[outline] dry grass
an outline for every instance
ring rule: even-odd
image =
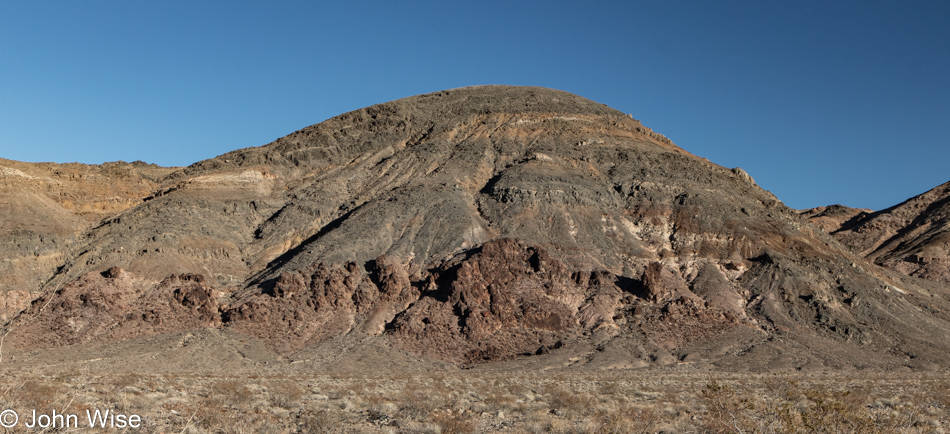
[[[84,373],[54,376],[31,374],[0,374],[0,405],[26,414],[32,409],[84,415],[87,408],[142,415],[144,432],[223,433],[280,432],[351,433],[374,432],[401,433],[474,433],[497,432],[530,433],[544,432],[565,433],[588,432],[621,433],[686,432],[733,433],[769,432],[782,433],[828,432],[843,433],[942,432],[950,421],[950,375],[871,376],[866,374],[849,376],[842,374],[782,376],[643,371],[607,373],[555,373],[495,374],[467,372],[410,376],[341,377],[319,376],[295,377],[166,377],[142,375],[95,376]]]

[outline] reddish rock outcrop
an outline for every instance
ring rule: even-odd
[[[588,288],[577,284],[565,266],[542,249],[530,247],[511,239],[502,239],[487,243],[467,257],[458,257],[433,270],[426,291],[422,293],[422,299],[397,318],[393,328],[393,335],[401,346],[411,351],[458,362],[466,362],[505,359],[520,354],[533,354],[581,331],[579,312],[589,297]]]
[[[247,294],[231,305],[223,308],[223,318],[232,329],[263,340],[280,353],[287,353],[354,330],[370,335],[381,335],[386,324],[419,297],[419,291],[409,282],[409,265],[382,255],[365,268],[352,262],[342,265],[320,263],[303,270],[282,273],[268,290],[264,284],[259,291]]]
[[[282,273],[270,286],[263,284],[258,292],[247,294],[231,305],[222,307],[223,318],[227,327],[263,340],[280,353],[289,353],[339,335],[358,333],[369,336],[385,334],[397,345],[411,352],[460,363],[509,359],[518,355],[533,354],[595,329],[617,327],[613,320],[622,309],[622,299],[633,297],[618,286],[618,277],[606,272],[572,271],[544,250],[513,239],[500,239],[485,244],[426,270],[412,263],[382,256],[362,267],[354,263],[329,265],[321,263],[304,270]]]
[[[215,294],[201,275],[175,275],[158,282],[141,279],[116,267],[98,273],[89,273],[53,292],[38,298],[8,325],[12,331],[5,341],[15,348],[39,349],[92,342],[106,342],[192,329],[218,326],[220,322]]]

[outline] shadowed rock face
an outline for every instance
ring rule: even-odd
[[[168,174],[145,202],[104,219],[42,279],[41,297],[8,325],[14,347],[53,347],[87,341],[104,342],[204,327],[233,331],[260,341],[276,353],[291,357],[346,339],[347,348],[381,344],[419,357],[466,364],[571,354],[570,363],[595,367],[634,367],[683,361],[746,369],[811,368],[833,366],[946,366],[945,353],[950,350],[947,289],[923,284],[864,261],[755,184],[745,171],[726,169],[685,152],[627,115],[569,93],[541,88],[484,86],[416,96],[351,112],[301,130],[265,146],[235,151]],[[29,336],[45,327],[57,332],[38,342]]]

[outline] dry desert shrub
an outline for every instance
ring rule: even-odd
[[[662,419],[659,413],[651,406],[644,406],[640,408],[632,406],[619,408],[614,411],[603,411],[599,412],[594,416],[597,423],[596,432],[611,434],[632,433],[653,433],[659,431],[658,426]]]
[[[435,395],[422,389],[412,388],[414,389],[405,390],[400,397],[400,401],[397,405],[399,406],[401,415],[412,420],[425,420],[433,416],[433,413],[445,402],[440,398],[444,397]]]
[[[704,374],[577,373],[545,376],[461,372],[437,377],[422,375],[393,378],[334,378],[317,376],[243,377],[167,377],[136,375],[96,377],[80,374],[45,376],[34,374],[0,375],[0,405],[20,409],[44,406],[62,412],[82,413],[84,406],[140,414],[145,422],[144,432],[228,433],[255,432],[374,433],[412,433],[575,432],[622,433],[689,432],[729,433],[742,432],[788,433],[823,432],[856,433],[916,433],[941,432],[949,425],[947,376],[865,377],[795,375],[790,378],[720,374],[713,379]]]
[[[25,380],[13,389],[11,398],[15,400],[19,407],[35,409],[42,411],[53,410],[62,400],[68,389],[60,383],[43,381],[40,377]]]
[[[233,406],[238,407],[249,403],[255,399],[255,393],[248,386],[246,382],[236,379],[224,379],[214,382],[210,391],[213,398],[222,404],[228,406]]]
[[[547,402],[553,412],[559,416],[570,417],[575,417],[587,414],[595,403],[595,398],[589,393],[580,392],[572,388],[570,384],[548,383],[545,387],[542,395],[542,399]]]
[[[446,434],[466,434],[475,432],[476,424],[472,417],[461,412],[454,412],[450,410],[439,411],[434,413],[432,419],[439,428],[441,433]]]
[[[129,372],[120,374],[114,376],[109,379],[110,383],[114,385],[119,388],[143,386],[143,384],[145,381],[145,377],[141,375],[134,373]]]
[[[340,410],[336,410],[332,409],[322,409],[314,411],[304,411],[298,416],[299,426],[303,432],[326,434],[346,432],[346,428],[347,424]]]
[[[291,380],[276,380],[270,382],[268,389],[271,403],[279,407],[289,410],[299,406],[306,390],[295,381]]]
[[[204,398],[195,403],[194,411],[189,419],[189,425],[193,420],[194,425],[207,429],[212,429],[225,426],[229,421],[228,411],[221,402],[217,400]]]
[[[806,387],[795,381],[787,380],[768,383],[764,390],[737,390],[735,387],[711,380],[701,393],[706,409],[703,426],[712,433],[747,433],[756,432],[779,433],[872,433],[933,432],[940,424],[925,424],[920,415],[922,407],[918,404],[904,402],[900,400],[889,401],[890,409],[877,410],[868,402],[871,398],[865,393],[858,394],[851,390],[838,390],[818,385]]]
[[[13,409],[21,412],[34,410],[48,414],[54,411],[61,414],[79,414],[90,408],[86,403],[82,391],[87,385],[95,381],[92,377],[82,374],[71,373],[66,375],[56,376],[49,376],[30,374],[16,377],[9,381],[5,381],[0,392],[0,402],[4,409]]]
[[[529,433],[568,433],[573,431],[573,426],[570,422],[558,417],[547,410],[543,409],[540,409],[529,412],[526,416],[524,422],[524,430]]]

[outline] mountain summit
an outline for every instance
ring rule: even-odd
[[[237,361],[251,354],[303,363],[314,369],[359,362],[370,354],[461,366],[494,362],[607,369],[687,362],[717,367],[761,370],[836,367],[944,368],[950,344],[949,292],[873,265],[764,191],[743,170],[723,168],[693,155],[621,112],[566,92],[533,87],[479,86],[416,96],[356,110],[303,129],[262,147],[237,150],[165,175],[148,197],[85,231],[41,285],[16,288],[34,295],[35,301],[7,324],[10,345],[21,350],[83,344],[101,347],[188,335],[229,342]]]

